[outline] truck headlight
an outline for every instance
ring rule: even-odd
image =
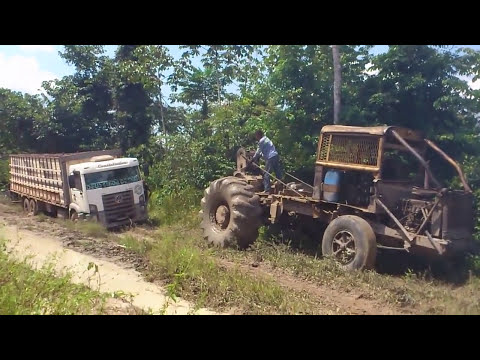
[[[143,194],[142,193],[143,191],[143,187],[142,186],[138,184],[138,185],[135,186],[134,191],[137,195]]]
[[[146,204],[145,203],[145,198],[143,194],[139,197],[139,203],[142,205]]]
[[[95,214],[98,213],[98,209],[96,205],[91,204],[90,203],[89,208],[91,214]]]

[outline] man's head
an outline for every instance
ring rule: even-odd
[[[263,131],[261,130],[257,130],[255,133],[255,137],[258,142],[264,135]]]

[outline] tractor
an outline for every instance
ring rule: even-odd
[[[297,214],[299,218],[308,217],[327,225],[322,237],[319,225],[319,246],[324,256],[332,257],[346,270],[374,269],[377,255],[377,249],[399,250],[422,256],[447,258],[466,253],[473,247],[472,237],[474,222],[473,195],[460,166],[433,142],[424,138],[421,132],[394,126],[357,127],[353,126],[327,125],[323,127],[320,133],[316,157],[314,183],[310,185],[302,181],[287,183],[277,179],[270,194],[262,191],[262,179],[263,169],[251,162],[254,152],[240,148],[237,153],[237,168],[232,175],[213,181],[205,191],[201,203],[200,216],[204,237],[209,243],[223,247],[230,246],[245,249],[257,239],[260,225],[278,223],[284,214]],[[432,171],[427,153],[448,164],[458,174],[464,190],[456,190],[443,186]]]

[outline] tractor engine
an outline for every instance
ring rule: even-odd
[[[433,204],[428,202],[419,200],[411,199],[405,199],[403,200],[401,221],[406,230],[410,232],[416,232],[421,225],[424,219],[427,215],[429,210]]]
[[[462,240],[468,240],[472,238],[473,224],[473,198],[472,194],[450,190],[433,198],[423,199],[406,199],[402,200],[401,212],[398,217],[403,226],[410,232],[416,233],[425,220],[428,219],[423,229],[428,231],[434,237],[455,242]]]

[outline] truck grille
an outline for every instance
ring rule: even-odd
[[[105,218],[107,223],[115,222],[124,220],[129,218],[133,219],[135,216],[135,212],[133,192],[132,189],[128,191],[104,195],[102,196],[103,206],[104,204]]]

